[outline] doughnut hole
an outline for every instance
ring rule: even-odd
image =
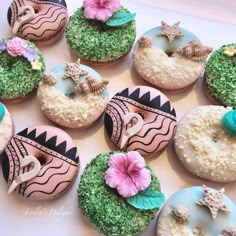
[[[165,51],[165,52],[168,56],[169,57],[173,57],[174,52],[175,54],[176,48],[170,48]]]
[[[37,158],[41,165],[41,166],[45,165],[47,161],[45,157],[43,156],[38,156]]]
[[[39,9],[35,8],[34,9],[35,14],[37,14],[39,11]]]

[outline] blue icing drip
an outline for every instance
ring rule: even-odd
[[[66,96],[74,89],[75,85],[73,81],[69,78],[63,79],[63,76],[66,70],[66,66],[67,65],[63,64],[52,69],[51,72],[55,74],[56,76],[57,81],[54,85],[54,87],[62,92]],[[96,71],[89,67],[81,64],[80,67],[88,72],[88,74],[86,75],[81,75],[80,78],[80,82],[83,82],[88,75],[90,75],[97,79],[98,80],[102,80],[102,78]],[[108,92],[106,88],[100,95],[104,98],[105,98],[108,96]]]
[[[171,197],[167,204],[171,206],[175,206],[176,204],[180,204],[188,208],[190,213],[190,218],[188,224],[187,222],[187,227],[192,228],[199,224],[204,225],[209,231],[209,235],[218,235],[223,232],[224,229],[228,227],[236,227],[236,206],[227,196],[223,195],[223,203],[230,209],[231,213],[227,213],[223,211],[219,210],[216,219],[213,219],[209,209],[205,206],[198,205],[197,202],[202,199],[206,196],[204,195],[203,188],[199,186],[196,187],[192,187],[184,189],[178,192]],[[209,188],[210,191],[215,192],[218,190]]]
[[[5,108],[1,102],[0,104],[0,121],[2,121],[5,114]]]
[[[172,49],[176,49],[186,45],[189,41],[194,40],[199,40],[197,36],[190,32],[180,27],[179,26],[179,30],[186,36],[182,37],[177,37],[172,41],[174,42],[169,43],[168,38],[165,36],[158,36],[157,33],[161,31],[162,31],[162,26],[158,26],[158,27],[153,28],[143,34],[152,37],[153,41],[153,45],[154,45],[159,48],[160,48],[164,51],[166,51]]]

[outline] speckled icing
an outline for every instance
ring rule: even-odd
[[[29,21],[22,24],[19,29],[17,33],[19,36],[32,41],[36,43],[47,44],[51,43],[57,40],[60,35],[64,32],[66,25],[68,21],[68,14],[65,0],[50,0],[46,1],[40,0],[14,0],[11,4],[8,11],[8,21],[11,27],[13,27],[15,23],[18,19],[22,19],[18,16],[20,10],[22,6],[31,6],[34,10],[34,14],[33,18]]]
[[[135,120],[131,120],[127,125],[124,125],[123,120],[124,115],[130,113],[135,113],[140,114],[143,118],[143,126],[140,131],[128,139],[124,150],[129,151],[138,151],[142,155],[150,155],[158,152],[166,147],[173,136],[175,132],[176,124],[176,118],[175,111],[167,97],[162,93],[156,89],[146,86],[132,86],[134,87],[127,88],[115,95],[110,101],[105,111],[105,127],[109,136],[114,144],[121,148],[121,138],[131,127],[135,125]]]
[[[181,55],[174,54],[170,58],[165,52],[174,52],[178,48],[185,46],[189,41],[194,40],[199,40],[196,36],[190,32],[180,27],[180,31],[186,35],[183,37],[178,37],[174,39],[172,43],[169,43],[167,37],[163,36],[158,36],[157,33],[161,31],[162,26],[153,28],[146,32],[142,35],[151,37],[152,41],[152,47],[140,47],[138,40],[136,44],[133,53],[133,61],[135,68],[140,76],[147,81],[152,84],[160,88],[171,90],[177,90],[186,87],[190,85],[198,79],[200,75],[204,68],[205,62],[203,61],[195,61]]]
[[[196,175],[209,180],[220,182],[236,181],[236,137],[233,136],[227,133],[222,125],[221,120],[222,118],[227,112],[233,109],[229,107],[217,106],[208,105],[210,106],[201,106],[194,109],[185,115],[178,124],[176,134],[174,138],[175,149],[181,161],[187,169]]]
[[[5,112],[3,116],[2,120],[0,120],[0,154],[2,153],[10,139],[11,139],[13,132],[13,124],[12,119],[9,113],[5,107],[1,102],[0,105],[1,106],[5,109]]]
[[[33,127],[27,128],[15,135],[8,144],[2,156],[2,168],[4,177],[9,186],[11,185],[14,180],[17,180],[17,177],[26,173],[30,172],[33,168],[32,164],[22,168],[20,164],[22,159],[26,156],[32,156],[37,158],[41,164],[41,168],[36,177],[24,183],[20,184],[16,191],[20,195],[28,199],[35,200],[47,200],[55,198],[59,196],[63,193],[70,187],[78,173],[79,169],[79,159],[76,147],[71,137],[62,130],[51,126],[35,126]]]
[[[167,202],[162,209],[158,218],[157,225],[156,236],[161,236],[217,236],[223,233],[223,230],[229,227],[236,227],[236,206],[227,196],[223,195],[223,201],[226,206],[230,209],[231,213],[227,213],[223,211],[219,211],[216,218],[213,219],[209,210],[207,207],[195,204],[204,197],[203,188],[200,186],[196,186],[194,187],[186,188],[174,194]],[[180,204],[188,208],[190,213],[190,217],[188,223],[184,224],[177,222],[172,215],[172,211],[173,207],[178,204]],[[214,193],[217,191],[213,189],[209,189]]]
[[[51,72],[55,74],[57,80],[55,84],[51,86],[41,82],[38,88],[38,97],[41,107],[42,112],[50,119],[56,123],[64,126],[72,128],[76,128],[85,127],[90,125],[101,116],[107,104],[108,98],[108,92],[106,88],[102,93],[97,95],[90,93],[87,95],[77,93],[77,96],[73,99],[68,97],[69,93],[74,89],[75,85],[70,78],[62,78],[65,72],[66,66],[63,64],[52,69]],[[86,70],[87,72],[98,80],[102,80],[102,78],[96,71],[89,67],[84,65],[80,65],[82,69]],[[84,81],[87,75],[80,76],[80,82]]]

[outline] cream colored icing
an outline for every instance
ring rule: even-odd
[[[38,97],[41,107],[41,109],[46,116],[50,119],[59,124],[66,127],[75,128],[84,127],[88,126],[94,122],[103,112],[106,106],[107,102],[107,98],[103,98],[101,95],[87,94],[86,96],[82,95],[76,96],[73,100],[63,94],[60,90],[56,89],[54,86],[50,86],[41,82],[38,89]]]
[[[188,86],[195,82],[199,77],[205,66],[205,61],[195,61],[183,56],[175,54],[170,58],[163,50],[159,48],[154,45],[151,47],[140,47],[136,44],[133,55],[133,62],[136,69],[139,75],[148,82],[160,88],[171,90],[175,90],[183,88]]]
[[[11,139],[13,130],[13,125],[11,117],[8,111],[6,110],[5,109],[5,114],[2,120],[1,122],[0,120],[0,155],[5,148],[10,139]]]
[[[236,181],[236,138],[228,134],[224,129],[221,123],[221,119],[224,114],[232,109],[229,107],[225,108],[222,106],[214,106],[210,105],[208,106],[202,106],[196,108],[183,117],[178,125],[176,134],[174,139],[175,141],[175,149],[180,159],[187,169],[198,176],[211,180],[221,182]]]

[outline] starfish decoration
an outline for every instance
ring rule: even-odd
[[[208,207],[212,215],[213,219],[215,219],[217,215],[219,210],[224,211],[228,213],[230,213],[230,211],[226,205],[224,203],[223,205],[222,197],[223,199],[224,188],[223,188],[216,192],[215,193],[211,192],[207,186],[203,185],[203,188],[205,196],[204,198],[197,202],[197,204]]]
[[[88,72],[85,70],[80,68],[80,59],[78,59],[76,63],[70,64],[72,63],[66,63],[66,71],[63,76],[63,78],[71,78],[75,84],[78,84],[79,82],[80,76],[83,75],[87,74]]]
[[[176,22],[175,24],[171,26],[166,23],[167,22],[162,21],[161,23],[163,28],[158,34],[157,32],[157,35],[162,36],[166,36],[168,39],[170,44],[175,38],[176,37],[183,37],[184,35],[181,31],[180,32],[178,27],[180,23],[181,22]]]

